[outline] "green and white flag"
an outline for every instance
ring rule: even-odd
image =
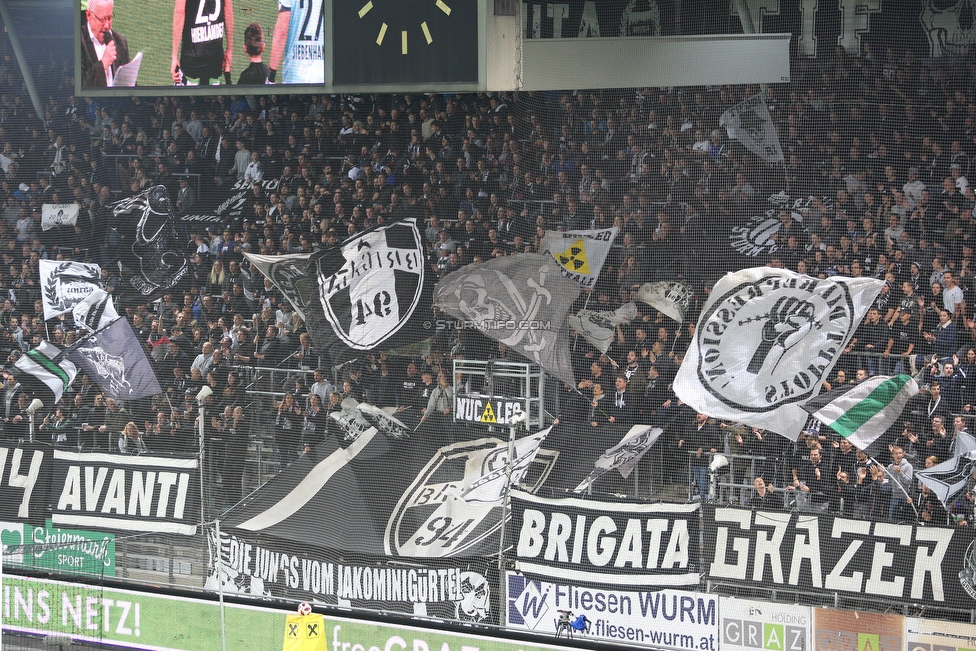
[[[852,443],[855,447],[864,450],[897,421],[910,398],[919,393],[918,383],[909,375],[901,374],[896,376],[875,376],[855,385],[842,387],[815,397],[805,403],[802,407],[816,418]]]

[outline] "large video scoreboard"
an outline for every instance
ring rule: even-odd
[[[471,91],[485,88],[484,34],[487,0],[151,0],[80,0],[77,39],[76,85],[79,95],[292,93],[338,91]]]

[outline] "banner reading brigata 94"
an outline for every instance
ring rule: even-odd
[[[262,93],[274,92],[274,85],[319,84],[324,82],[323,46],[325,41],[322,0],[279,0],[255,3],[238,0],[176,0],[172,2],[144,2],[137,0],[80,0],[78,80],[79,93],[117,90],[130,96],[133,87],[200,94],[214,92],[213,86],[263,85]]]

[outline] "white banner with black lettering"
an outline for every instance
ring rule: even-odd
[[[718,596],[678,590],[637,591],[608,587],[593,589],[569,583],[556,583],[530,579],[520,574],[506,572],[506,626],[511,629],[524,630],[550,635],[565,635],[567,627],[574,637],[586,640],[604,640],[648,646],[659,649],[691,649],[718,650]]]
[[[813,625],[811,608],[794,604],[755,601],[722,596],[720,600],[720,648],[724,651],[753,651],[760,649],[783,651],[810,651]]]
[[[854,597],[965,609],[976,608],[972,552],[973,536],[967,529],[919,526],[792,512],[771,512],[707,505],[703,507],[705,528],[702,562],[710,579],[742,586],[841,594]]]
[[[51,486],[52,520],[54,525],[140,532],[161,532],[194,535],[199,521],[199,483],[198,460],[161,457],[95,453],[83,453],[55,450],[53,478]]]
[[[579,498],[546,498],[520,491],[513,491],[511,504],[516,553],[516,569],[527,575],[602,586],[648,587],[697,585],[699,581],[698,562],[699,504],[646,504],[609,502]]]
[[[564,231],[547,230],[541,246],[542,252],[549,252],[560,266],[563,274],[579,283],[582,287],[593,288],[620,229],[614,227],[607,229]]]

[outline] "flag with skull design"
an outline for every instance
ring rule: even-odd
[[[562,381],[576,386],[570,358],[570,345],[567,314],[580,292],[579,284],[563,275],[558,264],[551,256],[539,254],[522,254],[489,260],[482,264],[466,266],[442,279],[435,289],[434,301],[444,312],[463,320],[487,336],[522,354]]]
[[[727,274],[715,285],[698,321],[694,339],[672,385],[681,400],[702,413],[774,431],[793,440],[797,438],[808,417],[801,405],[819,394],[822,385],[880,290],[883,282],[877,279],[836,277],[819,279],[776,268],[760,267]]]

